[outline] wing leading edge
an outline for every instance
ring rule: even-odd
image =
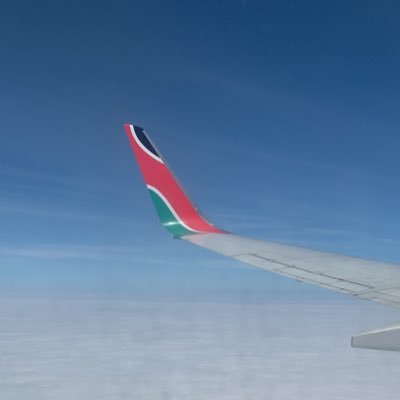
[[[155,208],[164,227],[175,236],[212,251],[245,263],[304,282],[312,284],[356,297],[400,308],[400,265],[391,264],[324,252],[267,241],[251,239],[228,233],[216,227],[206,220],[190,200],[159,153],[142,128],[132,125],[126,124],[125,129],[138,162]],[[388,350],[400,350],[400,341],[393,344],[387,342],[387,329],[383,329],[353,337],[352,342],[353,346]],[[400,339],[400,325],[395,333]]]

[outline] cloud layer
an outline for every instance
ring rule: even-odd
[[[296,304],[271,299],[252,303],[225,301],[206,302],[159,299],[148,301],[127,299],[13,298],[2,298],[0,309],[0,391],[2,398],[11,400],[55,398],[60,399],[195,399],[291,399],[296,398],[319,399],[366,399],[387,398],[400,390],[398,354],[351,349],[349,342],[351,333],[394,321],[395,312],[369,303],[327,302],[320,305],[306,300]]]

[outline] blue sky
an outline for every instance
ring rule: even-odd
[[[334,2],[248,1],[145,1],[83,2],[73,1],[6,2],[2,8],[0,28],[1,64],[0,175],[1,179],[0,284],[1,291],[42,291],[139,293],[207,291],[245,294],[293,292],[324,298],[335,295],[248,268],[171,239],[158,224],[121,124],[132,121],[145,127],[193,198],[211,219],[224,228],[241,234],[395,262],[400,260],[399,189],[397,185],[400,117],[398,111],[400,52],[397,2]]]

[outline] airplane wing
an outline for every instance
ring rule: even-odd
[[[150,195],[162,224],[175,237],[182,239],[212,251],[245,263],[304,282],[309,283],[356,297],[400,308],[400,265],[398,265],[324,252],[267,241],[238,236],[227,232],[215,226],[205,219],[184,191],[161,155],[142,128],[126,123],[125,129],[136,157]],[[353,336],[351,345],[358,347],[400,351],[400,324]]]

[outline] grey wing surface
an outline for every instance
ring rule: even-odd
[[[284,276],[360,298],[400,308],[400,267],[397,265],[313,250],[267,241],[251,239],[231,234],[199,234],[184,236],[183,239],[212,251],[234,259]]]

